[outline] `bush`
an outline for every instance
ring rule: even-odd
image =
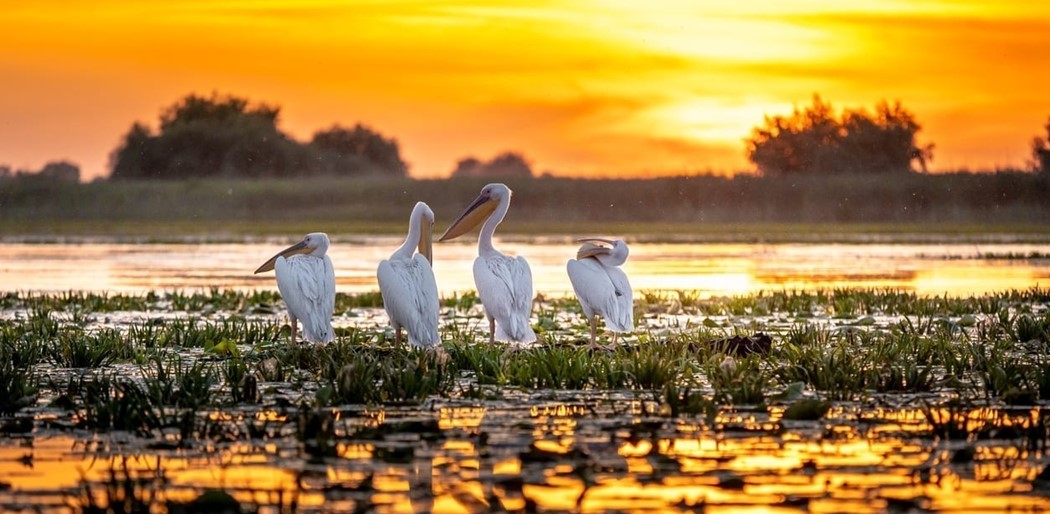
[[[1050,176],[1050,118],[1044,127],[1046,131],[1046,135],[1042,137],[1037,137],[1033,139],[1032,146],[1032,161],[1031,166],[1033,171],[1046,176]]]
[[[317,133],[312,144],[302,144],[277,129],[280,108],[263,104],[251,104],[243,98],[213,94],[209,98],[190,94],[161,113],[157,135],[141,123],[133,124],[120,146],[110,154],[113,179],[220,177],[289,177],[324,174],[356,175],[385,169],[396,175],[404,175],[407,169],[400,157],[396,143],[360,125],[349,131],[338,127]]]
[[[529,164],[522,155],[514,152],[504,152],[486,163],[474,157],[468,157],[460,160],[452,174],[453,178],[466,177],[532,177],[533,173]]]
[[[874,114],[862,110],[847,110],[837,117],[831,105],[814,96],[813,105],[800,111],[797,107],[790,116],[765,117],[764,126],[753,129],[748,145],[748,157],[765,176],[782,175],[850,174],[867,173],[871,174],[904,173],[912,172],[912,161],[917,161],[921,170],[925,171],[927,161],[932,158],[932,145],[917,147],[916,135],[921,128],[914,116],[897,102],[892,105],[884,101],[877,105]]]

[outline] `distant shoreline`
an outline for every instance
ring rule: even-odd
[[[646,180],[506,179],[514,193],[509,214],[496,233],[503,238],[551,236],[571,238],[589,235],[625,236],[635,241],[670,242],[976,242],[1047,242],[1050,235],[1050,177],[1013,172],[989,174],[836,175],[821,177],[683,177]],[[426,201],[436,213],[435,232],[441,233],[490,180],[478,179],[419,180],[377,177],[341,178],[326,177],[307,180],[258,180],[112,181],[83,184],[42,181],[0,181],[0,241],[48,242],[101,238],[121,242],[240,241],[324,231],[338,240],[362,235],[404,235],[410,210],[417,201]]]
[[[624,238],[633,242],[658,243],[765,244],[1050,244],[1050,226],[1017,224],[943,224],[918,226],[913,224],[806,224],[802,223],[732,224],[713,224],[709,226],[678,223],[595,223],[576,222],[567,224],[503,224],[497,238],[506,242],[541,242],[572,243],[576,238],[588,235],[604,235]],[[269,242],[279,243],[309,230],[324,230],[338,243],[366,245],[381,241],[387,245],[404,237],[403,227],[393,223],[367,224],[350,222],[302,221],[252,225],[241,222],[168,222],[158,221],[114,223],[69,220],[25,223],[10,222],[0,220],[0,244],[227,244]],[[474,244],[474,239],[468,236],[454,242],[441,244]]]

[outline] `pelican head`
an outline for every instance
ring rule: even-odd
[[[326,233],[321,232],[309,233],[299,242],[283,250],[269,259],[255,271],[255,274],[268,271],[273,270],[276,262],[279,257],[288,257],[298,254],[307,254],[314,255],[319,257],[324,256],[330,244],[330,240]]]
[[[619,266],[626,262],[629,252],[628,245],[622,240],[614,240],[599,238],[583,238],[576,241],[584,244],[578,249],[577,259],[581,260],[585,258],[592,257],[598,260],[603,264],[611,266]],[[609,245],[604,247],[602,244]]]
[[[438,241],[446,241],[460,236],[474,228],[490,216],[500,204],[510,201],[512,193],[508,187],[501,183],[492,183],[485,186],[479,195],[444,233]]]
[[[418,220],[420,228],[420,233],[419,240],[417,244],[417,251],[427,259],[433,265],[433,251],[432,247],[433,227],[435,220],[435,215],[429,206],[423,202],[417,202],[412,213],[412,221]]]

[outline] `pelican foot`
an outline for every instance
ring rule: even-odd
[[[607,345],[603,345],[596,342],[594,342],[587,345],[587,349],[591,351],[604,351],[610,353],[614,351],[616,346],[614,342]]]
[[[447,351],[440,344],[432,347],[428,348],[428,352],[433,356],[436,362],[441,365],[447,365],[451,359]]]

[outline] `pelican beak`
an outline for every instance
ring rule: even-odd
[[[310,251],[305,241],[302,241],[283,250],[269,259],[254,272],[256,274],[263,272],[269,271],[274,269],[276,261],[279,257],[286,257],[297,254],[309,253]]]
[[[486,195],[480,195],[460,216],[445,232],[439,239],[440,242],[456,238],[469,231],[481,223],[496,209],[499,202]]]
[[[584,243],[589,242],[597,241],[598,242],[605,243],[610,245],[614,245],[616,241],[602,238],[581,238],[576,240],[576,242]]]
[[[432,246],[433,224],[424,222],[422,228],[420,238],[418,244],[418,252],[422,255],[433,265],[433,251]]]
[[[577,260],[581,260],[590,257],[594,257],[598,255],[608,255],[612,253],[612,249],[607,247],[596,245],[589,243],[585,243],[578,251],[577,256]]]

